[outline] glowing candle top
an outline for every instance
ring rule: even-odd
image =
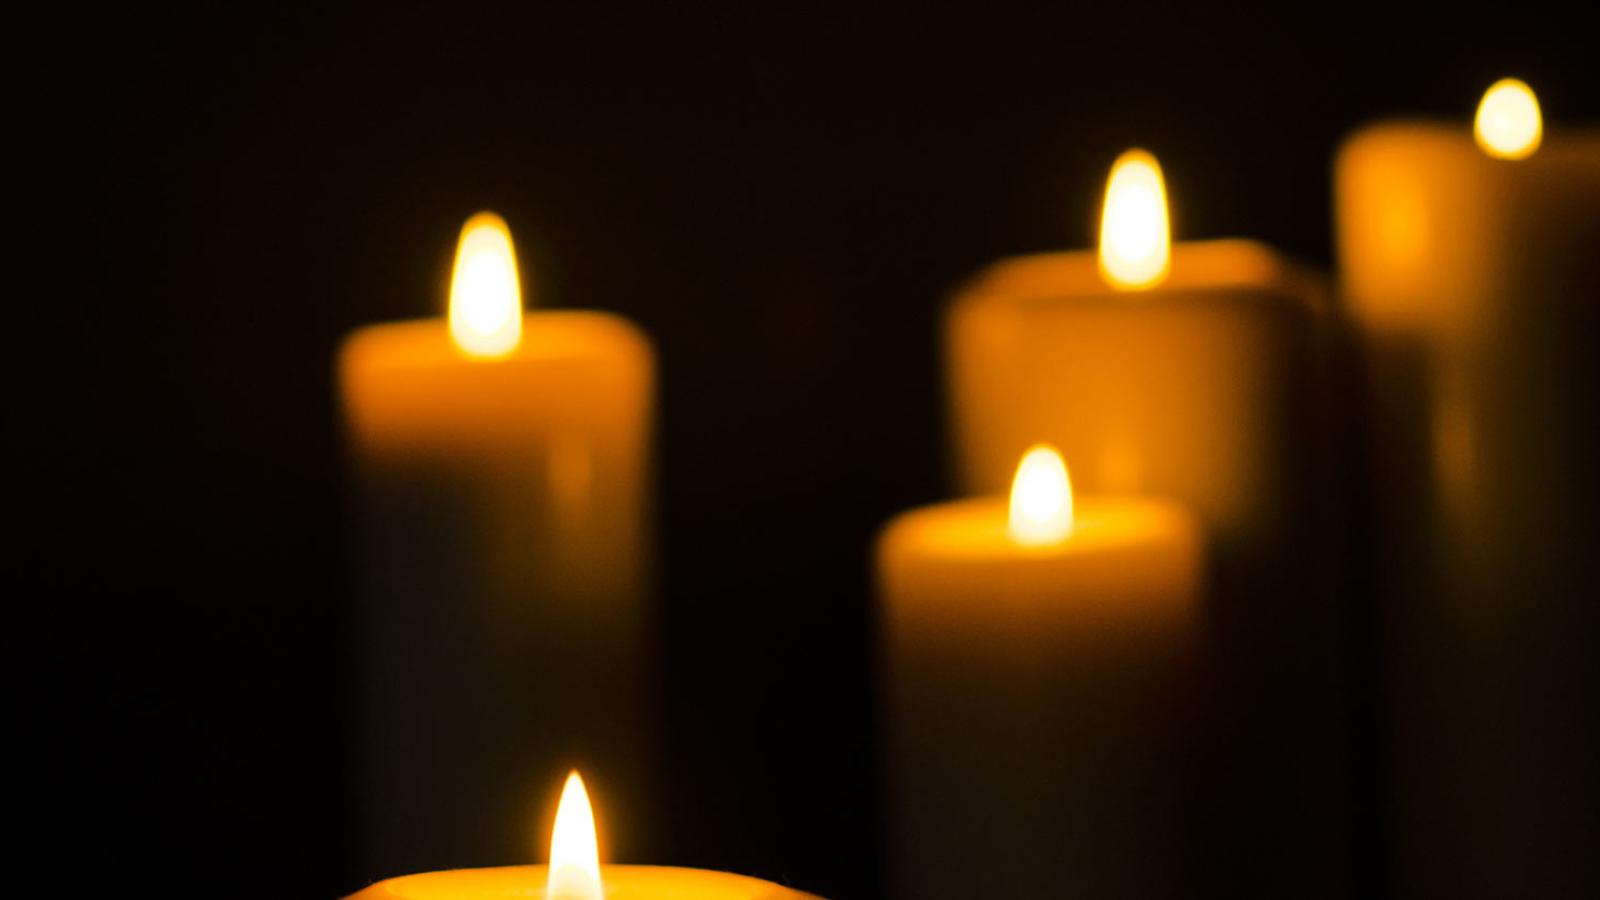
[[[576,771],[566,778],[550,842],[549,866],[513,866],[428,872],[388,879],[370,886],[348,900],[688,900],[815,900],[819,898],[754,878],[719,872],[671,867],[616,865],[600,866],[595,820],[584,783]]]

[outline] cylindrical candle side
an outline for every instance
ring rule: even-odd
[[[1195,854],[1211,862],[1194,880],[1202,896],[1298,889],[1309,880],[1330,896],[1342,894],[1347,786],[1340,695],[1342,622],[1330,552],[1334,508],[1323,416],[1327,396],[1325,287],[1321,278],[1255,241],[1221,240],[1173,244],[1170,275],[1157,287],[1131,293],[1105,284],[1092,251],[1040,254],[999,261],[954,296],[945,323],[949,407],[959,491],[986,494],[1003,488],[1016,453],[1034,441],[1050,441],[1074,462],[1074,478],[1086,492],[1146,494],[1173,498],[1192,508],[1206,526],[1212,561],[1208,578],[1205,688],[1197,699],[1210,721],[1195,734],[1193,752],[1210,767],[1212,823]]]
[[[1526,159],[1493,159],[1477,146],[1466,123],[1394,122],[1368,127],[1345,142],[1335,162],[1338,249],[1365,380],[1366,449],[1374,476],[1372,544],[1384,626],[1394,841],[1401,896],[1591,895],[1600,887],[1592,849],[1600,835],[1592,800],[1600,790],[1600,737],[1592,646],[1600,621],[1593,599],[1600,589],[1590,523],[1600,503],[1600,416],[1592,395],[1600,368],[1600,134],[1552,131]]]
[[[621,804],[648,822],[653,738],[650,627],[650,481],[654,362],[647,338],[617,316],[590,312],[539,312],[525,316],[521,346],[503,359],[464,359],[439,320],[376,326],[354,333],[340,352],[339,373],[349,436],[358,542],[363,869],[369,876],[477,864],[525,855],[539,818],[530,803],[550,766],[571,765],[605,772]],[[634,840],[625,829],[616,838],[625,850]]]
[[[1181,700],[1196,642],[1202,575],[1202,539],[1194,518],[1177,507],[1152,501],[1083,502],[1072,537],[1057,547],[1021,547],[1007,537],[1004,502],[976,499],[908,512],[888,525],[877,545],[890,802],[890,865],[894,896],[932,900],[981,896],[1179,896],[1184,816],[1181,777],[1186,704]]]

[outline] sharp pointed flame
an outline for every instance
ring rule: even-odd
[[[595,825],[591,806],[581,777],[574,771],[567,777],[559,804],[552,836],[546,895],[546,900],[603,900]]]
[[[1485,93],[1478,107],[1475,122],[1475,136],[1479,145],[1487,154],[1499,158],[1515,160],[1528,157],[1538,149],[1542,138],[1542,121],[1538,101],[1533,91],[1526,83],[1514,78],[1504,78],[1492,85]]]
[[[1101,224],[1099,263],[1102,276],[1113,287],[1123,290],[1141,290],[1155,287],[1166,278],[1170,267],[1170,237],[1166,194],[1161,170],[1155,158],[1145,150],[1133,149],[1122,154],[1114,164],[1108,181]]]
[[[1072,531],[1074,520],[1073,497],[1067,468],[1058,451],[1050,445],[1039,444],[1030,448],[1021,459],[1012,486],[1009,509],[1009,535],[1018,543],[1029,546],[1041,546],[1060,542]]]
[[[453,271],[449,304],[449,328],[454,343],[461,352],[472,357],[497,358],[512,354],[521,340],[522,322],[522,302],[515,255],[509,230],[503,219],[491,212],[480,212],[465,223],[461,232]]]

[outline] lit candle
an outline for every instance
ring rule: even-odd
[[[1339,773],[1338,625],[1328,577],[1321,576],[1327,542],[1320,409],[1326,290],[1321,280],[1262,244],[1236,239],[1171,244],[1166,187],[1158,161],[1136,149],[1117,159],[1107,183],[1098,251],[1054,252],[1002,260],[983,271],[953,297],[944,326],[957,489],[965,495],[1002,492],[1019,454],[1034,441],[1049,441],[1073,462],[1074,482],[1087,493],[1144,493],[1182,501],[1201,518],[1212,546],[1207,616],[1213,721],[1190,742],[1194,757],[1211,760],[1217,812],[1202,839],[1215,845],[1200,855],[1216,862],[1216,882],[1248,892],[1285,889],[1309,879],[1337,893],[1335,870],[1342,856],[1333,827],[1344,792]]]
[[[549,866],[513,866],[432,872],[398,877],[379,882],[353,896],[350,900],[483,900],[544,898],[550,900],[723,900],[816,900],[810,896],[764,880],[712,871],[673,867],[600,865],[597,835],[592,810],[581,779],[575,771],[564,786],[552,835]]]
[[[500,218],[485,212],[465,223],[456,256],[448,318],[372,326],[353,333],[339,352],[339,375],[351,449],[360,537],[357,574],[362,601],[363,831],[367,872],[377,874],[504,859],[522,844],[531,812],[521,803],[538,779],[538,759],[600,764],[617,773],[618,792],[646,816],[646,763],[650,756],[647,579],[649,575],[648,477],[654,377],[652,347],[635,326],[614,315],[585,311],[522,312],[520,277],[508,229]]]
[[[1595,509],[1600,506],[1600,407],[1592,395],[1600,380],[1600,129],[1545,129],[1536,96],[1524,82],[1506,78],[1483,96],[1475,122],[1395,121],[1367,127],[1347,140],[1336,158],[1337,236],[1345,290],[1366,358],[1378,571],[1385,621],[1397,870],[1406,874],[1410,896],[1593,895],[1593,795],[1575,786],[1600,784],[1600,733],[1590,724],[1600,703],[1592,673],[1600,578],[1593,543]]]
[[[1189,502],[1215,532],[1221,551],[1260,562],[1300,548],[1283,542],[1308,520],[1303,483],[1313,454],[1309,448],[1319,281],[1260,244],[1237,240],[1170,244],[1165,184],[1155,158],[1136,149],[1117,160],[1107,186],[1099,251],[1047,253],[1004,260],[985,270],[955,296],[945,324],[958,489],[967,494],[1003,491],[1018,455],[1036,440],[1048,440],[1075,462],[1074,475],[1086,491],[1157,493]]]
[[[1029,449],[1017,467],[1010,497],[971,499],[914,510],[894,519],[882,533],[877,549],[889,734],[891,874],[895,896],[925,900],[983,897],[1175,896],[1182,846],[1178,775],[1185,738],[1181,694],[1201,614],[1203,535],[1193,516],[1175,504],[1152,499],[1087,497],[1075,504],[1066,468],[1054,448]]]

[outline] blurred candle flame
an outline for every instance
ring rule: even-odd
[[[1515,78],[1504,78],[1492,85],[1485,93],[1479,105],[1475,120],[1475,137],[1480,147],[1489,155],[1500,159],[1517,160],[1531,156],[1540,146],[1542,136],[1542,119],[1536,95],[1527,84]]]
[[[1106,190],[1100,233],[1099,266],[1104,281],[1119,290],[1143,290],[1157,286],[1166,278],[1170,268],[1170,238],[1166,194],[1161,170],[1154,156],[1141,149],[1131,149],[1122,154],[1113,165]]]
[[[1061,542],[1072,531],[1074,520],[1073,497],[1068,471],[1062,458],[1055,448],[1046,444],[1036,444],[1026,452],[1019,463],[1011,490],[1009,509],[1009,534],[1017,543],[1028,546],[1043,546]]]
[[[603,900],[595,825],[591,806],[581,776],[575,771],[568,776],[560,799],[552,836],[545,900]]]
[[[491,212],[480,212],[466,222],[461,231],[452,278],[449,305],[449,330],[455,346],[468,357],[499,358],[511,354],[520,343],[522,328],[522,303],[515,256],[510,233],[503,219]]]

